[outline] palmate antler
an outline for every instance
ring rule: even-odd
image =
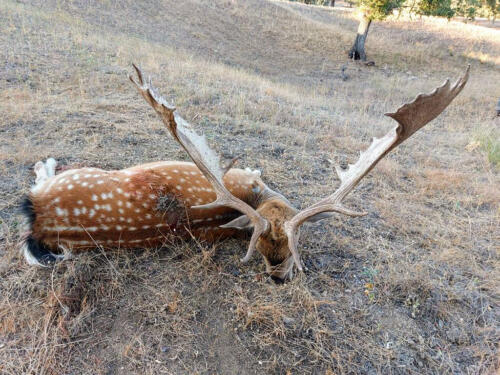
[[[356,164],[350,165],[346,171],[338,167],[336,169],[341,181],[340,187],[331,195],[296,214],[291,220],[285,223],[285,231],[288,237],[288,244],[298,270],[303,270],[297,247],[299,234],[298,228],[308,219],[325,212],[337,212],[352,216],[362,216],[366,213],[352,211],[342,205],[342,201],[367,173],[388,153],[421,128],[439,115],[463,89],[468,79],[470,66],[469,65],[464,76],[451,87],[449,80],[429,94],[420,94],[411,102],[403,105],[394,113],[385,114],[400,123],[383,137],[379,139],[375,138],[369,148],[361,154]]]
[[[170,104],[158,94],[150,81],[146,82],[140,69],[135,65],[133,65],[136,71],[139,82],[136,82],[132,76],[129,77],[145,100],[150,104],[160,117],[170,131],[175,140],[182,146],[203,174],[212,185],[216,193],[217,199],[213,202],[205,205],[197,206],[193,206],[194,209],[211,209],[222,206],[227,206],[239,211],[247,216],[251,221],[253,225],[253,232],[247,253],[244,259],[248,258],[255,250],[255,246],[258,238],[269,230],[269,223],[259,213],[246,203],[231,194],[226,188],[223,183],[223,177],[228,168],[222,168],[219,157],[208,145],[204,136],[198,135],[189,123],[186,121],[175,112],[176,108]]]

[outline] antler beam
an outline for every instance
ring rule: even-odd
[[[296,214],[290,221],[285,222],[285,231],[288,237],[289,246],[298,269],[303,270],[297,247],[299,233],[298,229],[306,220],[324,212],[337,212],[352,216],[361,216],[365,213],[355,212],[344,207],[341,202],[354,188],[369,171],[388,153],[441,113],[461,91],[468,81],[470,65],[463,76],[452,87],[447,79],[444,84],[428,94],[419,94],[412,102],[402,105],[396,112],[385,114],[397,121],[398,125],[381,138],[375,138],[370,146],[366,151],[362,152],[358,161],[346,170],[336,167],[341,183],[340,187],[331,195]]]

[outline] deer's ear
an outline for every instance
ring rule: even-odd
[[[223,225],[220,225],[221,228],[228,228],[243,229],[247,229],[253,227],[252,223],[250,218],[245,215],[243,215]]]

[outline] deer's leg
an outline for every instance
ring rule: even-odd
[[[45,166],[44,164],[47,173],[47,177],[53,177],[55,174],[55,170],[57,165],[57,161],[53,158],[48,158],[45,163]]]
[[[48,178],[47,169],[46,171],[45,165],[42,161],[38,161],[35,165],[34,167],[34,171],[36,175],[35,184],[36,185],[40,184]]]

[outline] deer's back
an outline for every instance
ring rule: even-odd
[[[241,214],[227,207],[199,210],[190,207],[215,201],[216,196],[210,184],[193,163],[183,162],[156,162],[117,171],[109,171],[93,168],[74,169],[64,172],[49,179],[30,194],[35,216],[32,231],[33,237],[54,249],[62,247],[72,250],[81,250],[87,248],[94,248],[98,245],[112,247],[139,247],[160,245],[170,238],[173,234],[185,237],[192,234],[197,237],[210,239],[232,235],[235,230],[218,228]],[[224,182],[231,193],[250,204],[256,191],[264,186],[257,174],[249,171],[238,169],[231,169],[224,178]]]

